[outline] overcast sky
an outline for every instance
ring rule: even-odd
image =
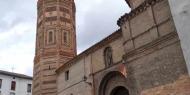
[[[19,73],[26,74],[31,76],[33,71],[33,62],[35,46],[36,21],[36,0],[0,0],[0,14],[1,12],[0,21],[0,70],[13,71]],[[77,9],[76,20],[77,18],[77,49],[79,53],[83,51],[104,38],[118,29],[117,22],[118,18],[125,13],[130,11],[130,10],[124,0],[75,0]]]

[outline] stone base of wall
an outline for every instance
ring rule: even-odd
[[[190,77],[186,76],[181,76],[180,78],[171,84],[169,84],[161,86],[146,90],[141,93],[141,95],[190,95]]]

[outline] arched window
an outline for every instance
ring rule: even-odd
[[[112,52],[112,48],[110,47],[106,47],[104,51],[104,59],[106,67],[111,66],[109,65],[113,64]]]

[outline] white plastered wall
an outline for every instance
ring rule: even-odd
[[[169,0],[170,7],[172,12],[172,14],[177,30],[181,43],[181,46],[183,51],[187,66],[189,74],[190,76],[190,0]]]

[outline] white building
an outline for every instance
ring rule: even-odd
[[[189,43],[190,39],[190,0],[169,0],[170,6],[172,13],[173,18],[175,23],[175,25],[177,29],[178,34],[181,42],[181,46],[183,51],[186,62],[188,68],[189,74],[190,76],[190,41]]]
[[[1,71],[0,69],[0,95],[32,95],[32,77],[21,74],[13,73],[5,71]]]

